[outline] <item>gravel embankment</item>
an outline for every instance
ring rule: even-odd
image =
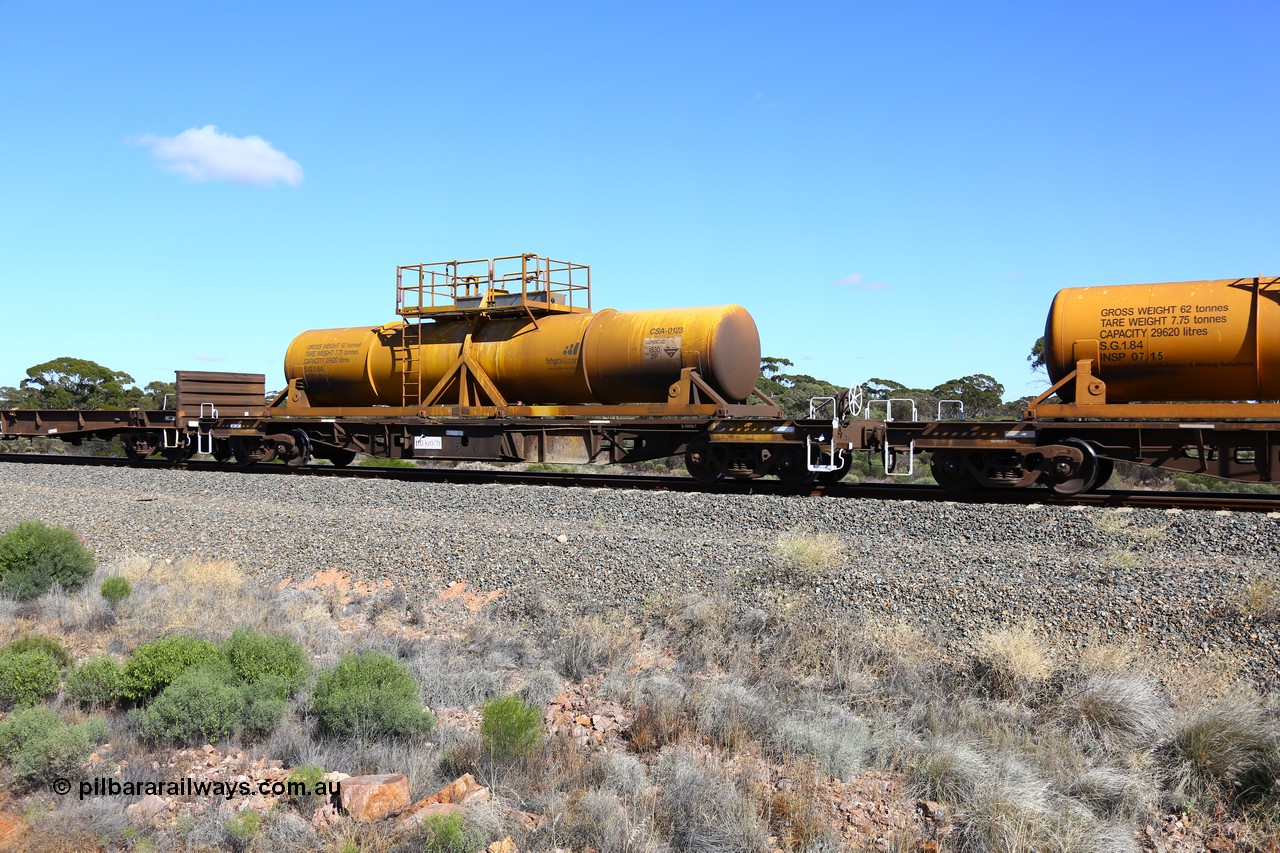
[[[1261,685],[1280,688],[1280,626],[1276,618],[1247,620],[1236,607],[1246,582],[1280,572],[1280,519],[1257,513],[1135,511],[1123,514],[1133,528],[1165,528],[1153,541],[1110,529],[1103,510],[755,496],[727,496],[519,486],[482,486],[334,480],[325,478],[0,464],[0,529],[31,517],[73,528],[104,562],[129,553],[171,558],[229,559],[265,583],[337,568],[360,578],[391,578],[424,595],[460,578],[483,589],[506,588],[509,598],[537,589],[586,609],[637,608],[655,596],[723,586],[763,602],[804,595],[826,613],[904,618],[957,643],[992,625],[1032,619],[1071,645],[1136,636],[1183,656],[1201,653],[1241,662],[1245,674]],[[837,534],[848,544],[842,562],[809,572],[784,569],[773,545],[779,532],[792,528]]]

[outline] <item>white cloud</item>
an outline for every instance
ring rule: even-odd
[[[191,357],[195,360],[211,362],[220,362],[228,360],[226,356],[214,354],[196,354]]]
[[[294,187],[304,181],[301,165],[258,136],[238,137],[220,133],[214,124],[191,129],[170,138],[146,134],[132,138],[133,143],[148,147],[160,167],[195,182],[222,181],[262,187],[274,186],[278,181]]]
[[[850,287],[856,287],[861,290],[866,291],[878,291],[888,289],[888,285],[878,281],[866,281],[863,273],[852,273],[834,282],[837,286]]]

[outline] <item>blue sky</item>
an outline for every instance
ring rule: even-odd
[[[1278,78],[1270,52],[1280,13],[1269,3],[861,3],[431,4],[23,4],[0,1],[0,384],[16,384],[28,366],[63,354],[93,359],[147,382],[182,368],[262,372],[278,387],[285,346],[301,330],[393,320],[395,264],[531,252],[592,264],[596,306],[632,309],[740,302],[756,316],[766,354],[794,360],[797,371],[846,384],[877,376],[925,387],[979,371],[996,376],[1012,399],[1040,388],[1024,361],[1059,287],[1280,274],[1277,205]]]

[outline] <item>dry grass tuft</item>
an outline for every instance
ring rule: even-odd
[[[845,551],[845,545],[839,537],[827,532],[810,532],[792,529],[779,534],[774,543],[775,554],[781,567],[794,573],[816,573],[841,565]]]
[[[776,714],[776,702],[739,682],[725,681],[709,685],[695,696],[693,703],[694,717],[698,730],[722,748],[739,751],[746,742],[766,740],[772,732]]]
[[[1005,697],[1024,695],[1040,686],[1053,674],[1056,668],[1045,642],[1030,624],[987,631],[975,640],[975,650],[980,668],[991,680],[993,687]]]
[[[677,749],[664,756],[657,766],[657,776],[661,786],[656,808],[657,828],[669,837],[672,851],[699,851],[730,850],[748,853],[768,850],[767,838],[754,810],[724,767],[712,757],[706,757]]]
[[[865,766],[870,752],[871,730],[863,720],[842,710],[833,709],[824,713],[793,714],[776,726],[771,737],[773,746],[785,756],[802,756],[811,761],[817,770],[827,776],[851,781]]]
[[[1172,709],[1167,699],[1151,681],[1142,677],[1113,674],[1090,676],[1073,695],[1068,696],[1063,709],[1063,716],[1076,742],[1095,743],[1108,750],[1144,748],[1152,746],[1168,723]]]
[[[902,691],[919,693],[943,656],[937,645],[927,638],[922,628],[902,620],[873,620],[864,623],[856,634],[856,641],[867,669],[879,676],[881,681]]]
[[[685,690],[681,682],[666,676],[658,675],[646,678],[635,686],[629,701],[634,709],[633,719],[630,729],[631,748],[639,753],[656,751],[667,745],[679,742],[689,735],[692,724],[684,708]]]
[[[590,789],[572,797],[563,813],[554,817],[558,819],[556,838],[557,847],[575,850],[595,850],[599,853],[631,853],[649,849],[653,841],[652,804],[643,800],[628,802],[610,790]]]
[[[939,738],[925,744],[908,768],[908,783],[918,798],[950,804],[960,804],[968,801],[992,774],[992,767],[974,745],[950,738]]]
[[[1127,673],[1134,664],[1137,653],[1132,643],[1118,643],[1094,642],[1086,646],[1080,653],[1080,662],[1082,670],[1087,674]]]
[[[258,606],[258,590],[249,586],[244,575],[228,561],[199,562],[188,558],[175,562],[133,560],[121,567],[121,574],[133,583],[134,592],[119,608],[122,630],[131,629],[138,639],[179,631],[218,638],[229,635],[235,627],[257,623],[261,612]]]
[[[1137,767],[1123,768],[1103,766],[1086,769],[1066,786],[1066,793],[1086,806],[1094,813],[1108,820],[1135,821],[1150,813],[1154,807],[1158,797],[1155,785],[1149,774]]]
[[[1134,525],[1129,513],[1120,511],[1095,514],[1093,519],[1095,527],[1103,537],[1114,540],[1119,540],[1136,545],[1149,544],[1163,540],[1167,535],[1167,525],[1159,525],[1148,527],[1139,527]]]
[[[1280,615],[1280,578],[1272,574],[1253,578],[1243,585],[1236,596],[1236,607],[1244,615],[1259,619],[1275,618]]]
[[[1198,654],[1192,659],[1165,657],[1154,662],[1154,673],[1167,688],[1175,708],[1186,711],[1192,711],[1237,692],[1242,666],[1239,660],[1212,650],[1208,655]]]
[[[567,626],[558,644],[560,672],[569,678],[577,681],[604,671],[613,665],[631,648],[636,645],[637,635],[631,627],[608,621],[595,616],[575,620]]]
[[[1238,803],[1276,795],[1276,787],[1280,782],[1280,726],[1273,713],[1255,696],[1238,693],[1224,697],[1212,705],[1187,713],[1176,723],[1171,737],[1162,751],[1172,782],[1172,792],[1177,799],[1190,804],[1226,801]]]
[[[120,565],[118,573],[135,584],[144,583],[156,586],[179,585],[186,588],[218,591],[227,594],[237,594],[246,586],[245,575],[228,560],[200,561],[186,558],[176,561],[129,558]]]
[[[837,842],[831,817],[823,807],[823,801],[819,796],[815,768],[803,763],[785,765],[780,771],[790,782],[785,788],[761,793],[761,810],[772,835],[777,838],[784,850],[810,851],[817,849],[833,849]]]

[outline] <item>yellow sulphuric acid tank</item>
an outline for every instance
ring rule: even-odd
[[[1045,362],[1051,381],[1056,382],[1075,368],[1077,359],[1096,357],[1092,370],[1105,384],[1108,403],[1143,401],[1235,401],[1280,399],[1280,278],[1251,278],[1063,289],[1055,297],[1045,326]]]
[[[760,358],[759,332],[751,315],[739,305],[627,312],[614,311],[540,316],[536,323],[525,317],[490,320],[473,329],[469,321],[436,321],[421,324],[421,348],[405,349],[405,324],[397,322],[385,325],[307,331],[295,338],[286,352],[284,369],[287,380],[303,379],[311,405],[327,407],[402,406],[402,377],[406,364],[421,364],[421,390],[425,396],[455,363],[467,333],[472,332],[472,356],[509,403],[532,405],[608,404],[665,402],[683,367],[692,367],[729,402],[741,402],[750,395],[757,380]]]

